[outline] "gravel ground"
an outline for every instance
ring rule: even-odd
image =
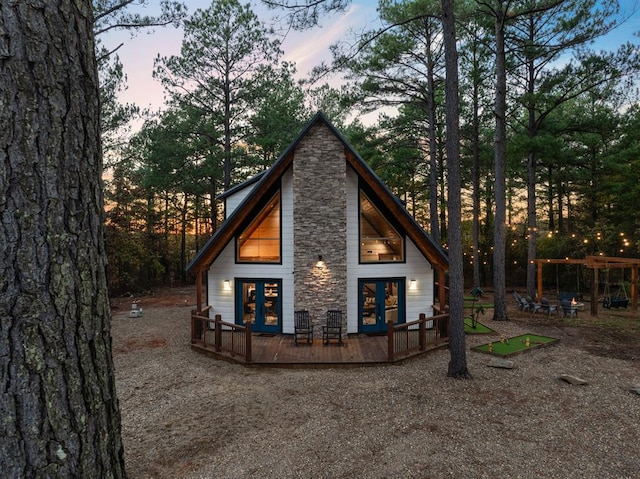
[[[145,307],[143,318],[129,318],[125,308],[115,308],[112,328],[116,374],[129,478],[482,478],[636,478],[640,470],[640,397],[629,390],[640,383],[639,361],[606,358],[591,354],[571,338],[573,333],[547,326],[545,333],[562,339],[558,344],[513,357],[514,369],[488,368],[490,356],[468,350],[471,346],[489,341],[489,336],[467,336],[467,359],[473,380],[447,379],[448,350],[442,349],[399,365],[346,369],[254,369],[211,359],[189,350],[189,314],[194,296],[187,290],[183,297]],[[508,336],[534,332],[520,322],[496,323],[486,319],[484,323]],[[558,379],[564,373],[587,379],[588,385],[575,386]]]

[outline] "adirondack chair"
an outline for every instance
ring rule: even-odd
[[[577,306],[572,304],[570,300],[564,299],[561,303],[563,314],[565,317],[568,315],[571,317],[577,317],[577,314],[578,310]]]
[[[294,312],[294,343],[296,347],[298,344],[298,339],[300,338],[307,341],[307,344],[313,344],[313,327],[310,320],[309,313],[307,310],[300,310]]]
[[[546,297],[542,297],[541,300],[540,305],[540,309],[542,312],[546,312],[549,317],[551,313],[555,313],[558,314],[558,310],[557,305],[553,305],[549,303],[549,301]]]
[[[514,299],[516,303],[517,308],[521,310],[522,308],[521,297],[518,293],[514,291],[513,294]]]
[[[529,303],[526,299],[526,298],[521,297],[520,300],[520,309],[523,311],[532,311],[531,305]]]
[[[338,310],[328,310],[327,313],[327,318],[326,323],[323,327],[323,344],[327,345],[331,339],[337,339],[339,344],[343,344],[342,337],[342,311]]]
[[[526,302],[528,303],[529,307],[529,311],[536,313],[541,310],[541,303],[537,303],[529,296],[526,297]]]

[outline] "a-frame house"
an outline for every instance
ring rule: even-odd
[[[187,270],[197,275],[197,311],[207,308],[209,317],[220,315],[223,321],[242,325],[249,319],[254,332],[289,334],[294,333],[294,310],[308,310],[314,323],[321,326],[328,310],[343,311],[343,328],[349,333],[372,333],[385,331],[387,322],[403,323],[417,319],[421,312],[431,317],[434,305],[439,304],[442,311],[445,301],[445,273],[448,267],[447,254],[425,232],[367,164],[322,113],[317,113],[293,142],[268,170],[224,193],[226,220],[189,264]]]

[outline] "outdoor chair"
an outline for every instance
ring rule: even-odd
[[[513,295],[514,299],[516,303],[516,305],[518,309],[522,309],[522,305],[523,307],[521,300],[522,299],[520,295],[516,292],[514,290]]]
[[[571,317],[577,317],[577,314],[578,310],[577,306],[573,305],[572,304],[570,300],[564,299],[561,303],[564,318],[568,315]]]
[[[540,305],[540,309],[542,312],[546,312],[549,317],[554,311],[557,315],[558,313],[557,305],[553,305],[549,303],[549,301],[546,297],[542,297],[541,300]]]
[[[525,298],[518,295],[518,299],[519,303],[518,308],[523,311],[530,311],[531,309],[529,302]]]
[[[298,339],[305,340],[306,338],[307,344],[313,344],[313,327],[307,310],[300,310],[294,312],[294,343],[296,347],[298,344]]]
[[[331,339],[337,339],[339,344],[342,344],[342,311],[338,310],[328,310],[327,313],[327,318],[326,325],[323,326],[323,344],[327,345]]]
[[[537,303],[529,296],[526,297],[526,302],[528,303],[529,307],[529,311],[536,313],[541,310],[541,303]]]

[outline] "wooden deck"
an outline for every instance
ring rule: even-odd
[[[423,354],[446,345],[446,342],[427,347],[427,351],[414,351],[397,357],[392,361],[388,360],[387,352],[388,344],[386,335],[372,336],[361,334],[347,336],[341,345],[334,343],[323,345],[321,338],[316,338],[311,345],[305,343],[295,346],[293,335],[269,335],[253,334],[251,340],[252,360],[247,363],[242,355],[233,355],[228,352],[216,352],[211,345],[192,344],[192,349],[215,358],[236,362],[250,366],[279,367],[293,368],[298,367],[317,368],[354,367],[386,364],[400,362]],[[416,345],[418,340],[416,330],[415,335]],[[409,337],[410,342],[414,341]]]

